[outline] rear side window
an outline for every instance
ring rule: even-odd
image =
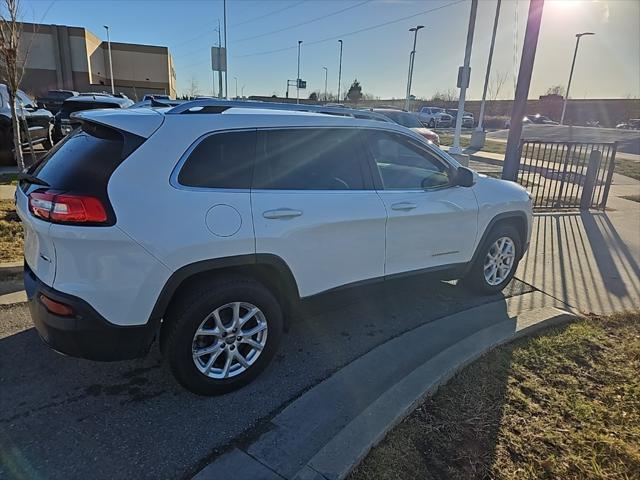
[[[364,162],[359,134],[356,129],[310,128],[300,129],[267,130],[259,132],[258,149],[258,158],[256,166],[254,188],[261,189],[302,190],[361,190],[366,188]]]
[[[178,176],[178,181],[181,185],[204,188],[243,189],[250,189],[255,155],[255,131],[243,131],[241,132],[230,132],[210,135],[198,143],[188,156]]]

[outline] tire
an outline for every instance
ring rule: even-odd
[[[432,118],[429,122],[429,128],[434,128],[436,127],[435,122]]]
[[[207,283],[183,296],[170,308],[165,317],[164,351],[173,375],[182,386],[198,395],[211,396],[230,392],[244,386],[258,376],[266,367],[277,351],[283,332],[283,318],[280,306],[271,292],[260,283],[244,277],[226,277]],[[246,317],[254,308],[259,309],[238,331],[247,333],[267,327],[250,336],[242,338],[231,330],[239,324],[233,322],[233,318]],[[245,367],[238,360],[238,352],[245,359]],[[247,340],[252,340],[255,345],[262,346],[260,350],[249,344]],[[207,331],[206,335],[196,335],[197,331]],[[214,312],[218,312],[220,323],[213,316]],[[240,315],[234,313],[236,304]],[[201,354],[208,349],[214,353]],[[200,351],[200,357],[193,354]]]
[[[487,295],[498,293],[511,281],[517,269],[522,252],[522,241],[516,228],[510,225],[496,225],[490,232],[478,250],[475,262],[467,274],[462,280],[463,285],[470,290]],[[499,255],[501,268],[492,269],[491,265],[496,265],[488,258],[491,252],[492,256]],[[502,244],[503,252],[498,252],[499,245],[498,241],[508,239]],[[485,275],[485,265],[487,265],[487,275]],[[505,270],[509,263],[509,271]],[[496,272],[494,277],[492,272]]]

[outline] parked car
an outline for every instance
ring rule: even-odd
[[[475,122],[473,114],[465,111],[462,117],[462,128],[474,128]],[[458,109],[447,109],[446,111],[452,118],[452,126],[455,126],[457,121]]]
[[[154,98],[143,100],[133,104],[128,108],[139,108],[143,107],[152,108],[158,108],[171,107],[179,105],[185,102],[184,100],[168,100],[162,99],[158,100]]]
[[[425,106],[418,112],[418,118],[424,125],[430,128],[441,128],[439,127],[447,128],[452,125],[452,116],[447,113],[444,108],[437,107]]]
[[[82,124],[36,166],[23,175],[16,193],[17,209],[25,230],[25,287],[34,324],[43,341],[61,353],[96,360],[122,360],[144,355],[155,338],[177,380],[190,391],[207,396],[231,391],[253,380],[275,356],[285,323],[302,299],[365,281],[387,281],[410,274],[431,274],[444,279],[461,279],[468,288],[493,295],[509,283],[530,241],[532,216],[530,196],[522,186],[476,174],[414,132],[394,123],[296,111],[297,106],[283,104],[280,110],[238,106],[245,102],[202,101],[188,102],[167,111],[146,109],[85,111],[75,115]]]
[[[171,99],[169,95],[165,95],[161,94],[160,95],[156,94],[145,94],[142,99],[142,101],[150,100],[154,99],[160,101],[164,100],[166,101],[170,101]]]
[[[120,109],[129,107],[133,105],[133,101],[127,98],[122,98],[114,96],[102,94],[83,94],[79,96],[71,97],[63,102],[61,109],[55,116],[53,134],[53,138],[56,143],[66,136],[75,128],[71,114],[85,110],[100,109]]]
[[[80,92],[69,90],[49,90],[46,95],[37,99],[37,104],[40,108],[48,110],[54,115],[59,111],[61,107],[63,102],[67,99],[74,96],[78,96]]]
[[[410,129],[426,138],[426,139],[439,147],[439,136],[434,132],[424,127],[424,126],[418,119],[416,115],[402,110],[392,109],[375,108],[373,111],[384,115],[396,123]]]
[[[29,139],[33,145],[43,145],[46,150],[52,147],[52,129],[53,115],[47,110],[38,107],[35,101],[22,91],[17,90],[16,107],[18,116],[24,120],[20,122],[21,140],[23,146],[29,146]],[[6,85],[0,83],[0,163],[8,165],[15,165],[13,141],[12,114],[9,104],[9,94]]]
[[[640,119],[631,119],[626,122],[621,123],[617,125],[616,124],[616,128],[621,129],[640,129]]]
[[[523,124],[538,124],[555,125],[559,123],[554,121],[548,117],[540,114],[536,114],[534,115],[526,115],[523,119]],[[505,128],[510,129],[510,120],[505,121]]]

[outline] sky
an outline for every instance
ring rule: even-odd
[[[238,95],[284,95],[287,79],[296,79],[297,45],[301,39],[301,78],[307,81],[307,90],[300,92],[306,96],[314,90],[324,92],[325,76],[324,65],[328,70],[328,91],[336,93],[338,80],[339,39],[343,39],[342,92],[357,78],[365,92],[379,98],[404,98],[413,34],[408,29],[419,24],[425,27],[418,32],[412,94],[420,98],[430,98],[436,93],[455,88],[458,68],[463,62],[471,1],[462,0],[227,0],[228,90],[234,96],[237,76]],[[553,85],[566,86],[577,32],[592,31],[596,36],[582,37],[570,93],[572,98],[605,98],[640,97],[640,0],[546,0],[529,98],[536,98]],[[223,23],[223,0],[22,0],[23,18],[27,21],[85,27],[100,37],[105,37],[104,25],[110,25],[112,41],[168,46],[173,56],[179,92],[186,91],[194,81],[202,95],[212,94],[210,47],[218,43],[217,22]],[[505,79],[497,97],[512,99],[529,4],[528,0],[503,0],[501,9],[490,84],[495,88],[499,78]],[[479,0],[471,60],[471,81],[467,99],[481,99],[496,4],[496,0]]]

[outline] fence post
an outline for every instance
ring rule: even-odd
[[[557,197],[555,200],[555,207],[560,208],[562,204],[562,199],[565,192],[565,188],[566,178],[568,170],[569,162],[571,158],[572,152],[574,149],[574,145],[570,143],[566,143],[567,148],[567,152],[564,161],[564,166],[563,171],[560,178],[559,192]]]
[[[597,150],[592,150],[589,157],[585,180],[584,183],[580,203],[580,210],[586,210],[590,208],[592,202],[596,180],[599,169],[602,156],[601,152]]]
[[[611,159],[610,157],[609,162],[607,176],[605,183],[603,197],[599,208],[605,209],[608,198],[609,193],[613,175],[615,167],[615,158],[617,150],[617,142],[614,142],[613,146],[613,150],[611,154]]]

